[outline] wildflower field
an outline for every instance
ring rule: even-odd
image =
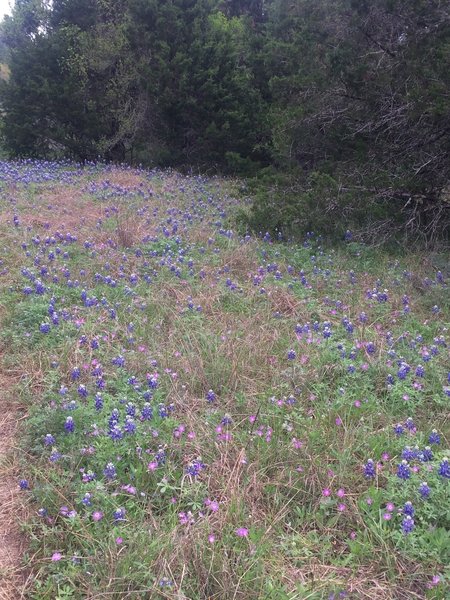
[[[450,391],[448,254],[400,251],[393,255],[355,243],[349,233],[338,247],[328,248],[311,232],[302,243],[246,234],[236,216],[249,208],[236,182],[110,166],[26,161],[0,164],[0,345],[6,407],[19,411],[19,427],[1,464],[3,476],[13,473],[25,552],[22,558],[24,597],[33,599],[132,598],[191,600],[389,599],[448,598],[450,553],[450,493],[449,411]]]

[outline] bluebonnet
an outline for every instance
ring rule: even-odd
[[[128,402],[126,405],[126,414],[129,416],[134,417],[136,414],[136,409],[135,405],[131,402]]]
[[[417,377],[424,377],[425,371],[423,366],[422,365],[418,365],[416,368],[415,373]]]
[[[68,418],[67,416],[64,426],[64,428],[67,433],[72,433],[74,430],[75,426],[74,422],[73,417],[69,416]]]
[[[153,411],[151,406],[150,403],[146,402],[142,408],[141,411],[141,420],[151,420],[153,417]]]
[[[409,515],[410,517],[414,517],[415,511],[411,501],[407,501],[404,505],[403,510],[403,514],[405,515]]]
[[[113,463],[109,462],[106,466],[103,471],[103,473],[107,479],[114,479],[116,476],[116,469]]]
[[[119,355],[111,360],[112,364],[116,366],[123,367],[125,364],[125,358],[121,355]]]
[[[402,435],[404,432],[403,426],[399,423],[394,426],[394,433],[398,436]]]
[[[408,430],[412,431],[416,429],[416,427],[411,417],[408,417],[405,422],[405,426]]]
[[[95,398],[95,408],[98,412],[99,411],[103,408],[103,399],[101,393],[97,392],[95,395],[94,400]]]
[[[417,459],[417,451],[409,446],[406,446],[402,451],[401,457],[406,461],[410,461],[415,459],[416,457]]]
[[[439,434],[436,429],[433,429],[429,436],[428,440],[430,444],[434,444],[436,445],[440,444],[441,439]]]
[[[215,392],[211,389],[207,392],[206,397],[207,401],[210,403],[214,402],[216,400],[216,396]]]
[[[423,450],[420,454],[420,460],[424,462],[428,462],[433,460],[433,453],[430,447],[428,446],[423,449]]]
[[[407,535],[413,531],[415,527],[414,520],[411,516],[407,515],[406,515],[402,521],[402,526],[401,524],[402,532],[406,535]]]
[[[186,472],[190,475],[195,477],[198,476],[201,471],[206,468],[206,465],[199,460],[193,460],[186,468]]]
[[[431,490],[427,483],[423,481],[419,487],[419,490],[418,490],[420,494],[423,499],[427,499],[430,495],[431,494]]]
[[[85,506],[91,506],[92,504],[92,495],[90,492],[86,492],[84,496],[81,501]]]
[[[409,466],[406,460],[402,460],[402,462],[398,465],[397,470],[397,476],[401,479],[405,480],[410,478],[411,474]]]
[[[53,445],[54,445],[55,441],[55,439],[53,435],[51,434],[46,434],[46,436],[44,438],[44,443],[46,446]]]
[[[442,461],[439,466],[438,472],[439,476],[449,479],[450,479],[450,466],[448,458],[445,457]]]
[[[161,447],[159,447],[158,451],[155,455],[155,458],[157,463],[159,467],[164,465],[166,461],[167,456],[166,455],[165,449]]]
[[[376,469],[374,461],[372,459],[368,459],[367,463],[364,466],[364,474],[366,478],[374,478],[376,475]]]
[[[55,448],[54,448],[51,453],[49,459],[50,462],[55,463],[62,457],[62,454]]]
[[[113,513],[113,517],[115,522],[120,522],[125,521],[126,509],[121,507],[121,508],[116,509]]]
[[[133,418],[127,415],[125,419],[125,423],[123,428],[126,433],[131,434],[135,433],[136,429],[136,424]]]
[[[112,440],[117,441],[123,439],[123,432],[119,425],[115,424],[110,430],[109,432],[109,436]]]
[[[71,379],[74,381],[80,378],[81,376],[81,371],[79,367],[76,367],[72,369],[71,375]]]

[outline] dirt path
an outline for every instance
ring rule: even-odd
[[[22,598],[23,574],[20,567],[25,545],[24,537],[20,532],[18,520],[21,509],[21,501],[18,483],[18,474],[13,452],[17,427],[18,411],[12,397],[12,388],[16,380],[7,373],[2,365],[2,356],[0,353],[0,600],[17,600]]]

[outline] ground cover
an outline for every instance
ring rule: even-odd
[[[28,542],[23,562],[27,598],[152,598],[195,599],[446,598],[449,578],[449,398],[450,394],[448,265],[444,254],[403,253],[396,256],[351,242],[350,232],[339,247],[328,250],[312,232],[301,244],[238,232],[233,216],[246,205],[233,182],[119,167],[26,161],[0,164],[0,282],[2,373],[7,373],[10,396],[23,412],[10,460],[24,504],[22,529]]]

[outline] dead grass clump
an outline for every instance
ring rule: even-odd
[[[296,299],[293,295],[283,288],[272,288],[267,292],[267,296],[270,302],[273,311],[285,316],[295,316],[301,320],[303,316],[307,319],[307,313],[301,314],[302,303]]]
[[[250,242],[222,252],[221,267],[229,267],[229,273],[231,278],[235,277],[245,279],[247,279],[250,272],[256,268],[256,257],[255,250],[256,242]]]
[[[139,171],[131,169],[126,169],[119,167],[113,167],[106,172],[102,172],[94,181],[99,182],[103,182],[107,179],[111,184],[128,188],[141,186],[142,184],[146,182],[145,176]]]

